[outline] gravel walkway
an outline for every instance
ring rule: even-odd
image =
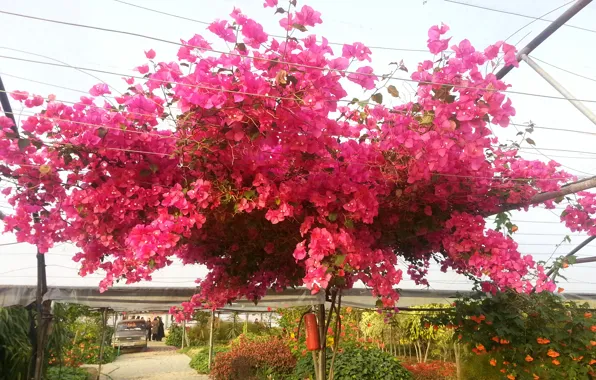
[[[147,351],[123,353],[113,362],[102,366],[102,380],[159,380],[163,379],[190,380],[208,380],[208,376],[196,374],[196,371],[189,367],[190,358],[186,355],[177,353],[175,348],[167,346],[162,342],[150,342]]]

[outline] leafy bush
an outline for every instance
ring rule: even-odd
[[[209,347],[202,347],[193,357],[190,363],[190,367],[194,369],[201,374],[208,374],[209,372],[208,362],[209,354]],[[225,346],[215,346],[213,353],[215,358],[216,354],[225,352],[229,351],[229,347]]]
[[[27,311],[21,307],[14,307],[12,308],[0,308],[0,380],[15,380],[26,379],[28,366],[31,353],[31,348],[28,337],[29,319]]]
[[[242,335],[238,340],[232,343],[229,351],[217,354],[215,362],[211,372],[211,375],[214,380],[228,380],[273,379],[286,379],[294,369],[296,361],[289,348],[280,338],[265,338],[261,337],[257,339],[251,340]]]
[[[81,368],[71,367],[59,367],[56,366],[48,368],[45,380],[85,380],[89,377],[89,373],[85,369]]]
[[[169,346],[174,346],[179,348],[181,347],[182,339],[182,328],[181,326],[176,324],[172,324],[169,330],[169,333],[167,337],[166,336],[165,344]]]
[[[348,348],[337,354],[335,359],[334,368],[334,378],[338,380],[347,379],[390,380],[408,380],[413,379],[412,375],[402,366],[396,358],[389,354],[377,349]],[[314,378],[314,367],[311,355],[304,355],[298,362],[292,377],[293,380],[300,380]],[[332,354],[331,350],[327,350],[327,371],[329,371]]]
[[[433,361],[428,361],[425,363],[403,363],[403,366],[412,373],[414,380],[425,380],[448,379],[454,379],[456,374],[456,368],[455,363],[435,360]],[[480,378],[479,376],[474,378]]]

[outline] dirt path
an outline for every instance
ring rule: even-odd
[[[177,353],[175,348],[167,346],[162,342],[150,342],[147,351],[126,353],[122,354],[113,362],[106,365],[102,366],[102,380],[156,380],[160,379],[193,380],[208,380],[207,376],[197,374],[189,365],[190,358],[186,355]]]

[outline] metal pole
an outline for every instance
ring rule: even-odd
[[[596,262],[596,257],[588,257],[584,258],[580,258],[576,260],[575,264],[578,264],[592,262]]]
[[[209,346],[208,367],[210,370],[213,359],[214,331],[214,324],[215,314],[213,309],[212,308],[211,315],[210,327]]]
[[[574,255],[590,243],[595,239],[596,239],[596,236],[591,236],[586,239],[571,251],[567,254],[566,253],[565,257],[569,257]],[[551,268],[547,273],[548,278],[549,277],[554,273],[555,269]],[[584,261],[579,261],[583,259],[579,259],[575,261],[577,263],[586,262]]]
[[[100,343],[99,362],[97,380],[100,380],[101,374],[101,370],[102,366],[104,349],[105,339],[106,330],[107,318],[107,308],[103,308],[102,325],[102,338]]]
[[[545,29],[518,52],[517,57],[518,62],[522,59],[522,55],[527,55],[529,54],[557,30],[591,2],[593,0],[578,0],[560,16],[551,23]],[[500,80],[512,70],[513,66],[505,66],[496,75]]]
[[[524,61],[552,86],[560,93],[583,114],[593,123],[596,124],[596,115],[581,102],[573,99],[575,99],[575,97],[551,76],[545,71],[533,60],[528,56],[526,54],[522,54],[520,58]]]
[[[185,336],[186,328],[185,329],[186,324],[186,320],[183,320],[182,325],[182,338],[181,349],[185,348],[184,347],[185,340]]]

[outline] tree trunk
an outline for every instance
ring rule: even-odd
[[[454,352],[456,368],[456,375],[457,380],[462,380],[461,368],[460,351],[460,347],[458,343],[456,343],[458,342],[454,343]]]
[[[431,341],[430,341],[427,343],[426,350],[424,357],[424,361],[422,362],[426,363],[427,361],[429,350],[430,352]]]

